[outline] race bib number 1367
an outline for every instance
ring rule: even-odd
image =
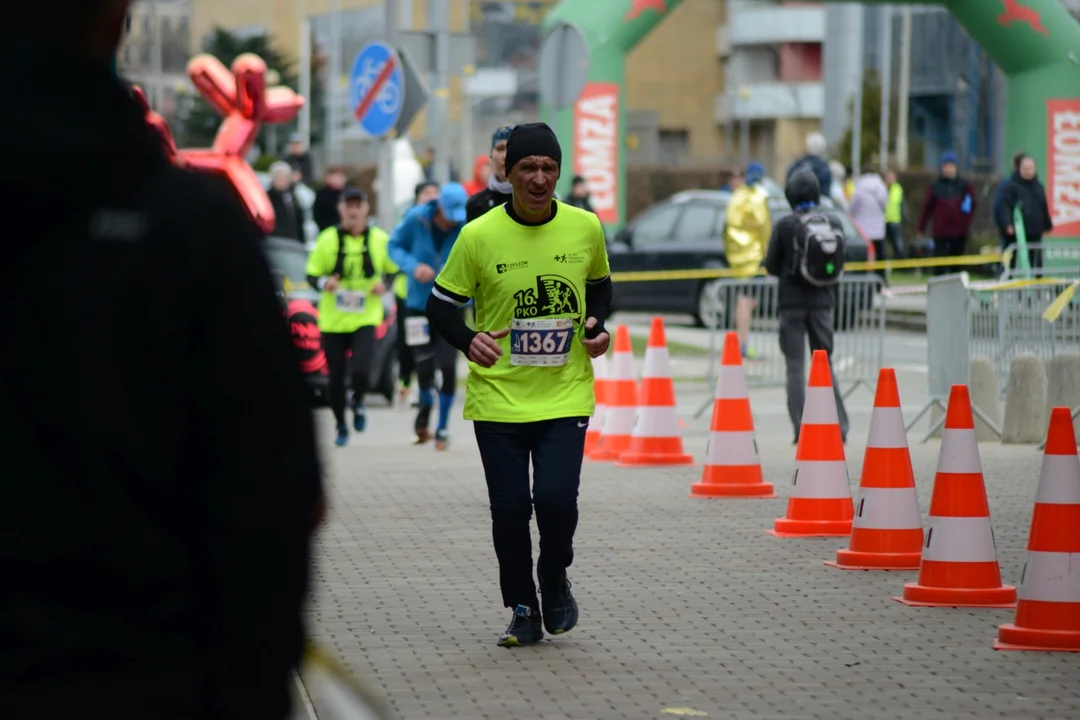
[[[568,359],[574,335],[574,327],[572,318],[547,318],[545,319],[514,319],[511,324],[511,365],[538,366],[556,367],[565,365]]]

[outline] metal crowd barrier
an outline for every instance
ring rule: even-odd
[[[1033,251],[1041,252],[1041,270],[1033,267],[1031,269],[1009,268],[1018,252],[1018,248],[1015,243],[1007,246],[1002,255],[1002,267],[1001,280],[1028,279],[1041,276],[1080,276],[1080,242],[1072,241],[1056,240],[1048,243],[1027,244],[1029,262]]]
[[[785,386],[787,368],[779,346],[778,281],[776,277],[758,277],[715,280],[708,285],[711,311],[705,321],[710,330],[707,383],[711,386],[717,381],[715,374],[723,344],[722,334],[736,329],[736,312],[740,295],[755,301],[749,324],[749,347],[754,356],[743,361],[745,375],[750,386]],[[848,274],[835,286],[836,298],[832,363],[834,372],[845,399],[863,384],[873,392],[879,368],[883,365],[885,318],[885,304],[875,301],[882,288],[882,280],[877,274]],[[713,405],[710,396],[694,416],[699,417]]]
[[[1080,300],[1074,297],[1066,300],[1053,321],[1046,320],[1044,313],[1075,280],[1058,278],[1045,278],[1038,281],[1018,281],[984,289],[969,288],[970,334],[970,355],[991,358],[996,372],[999,394],[1004,396],[1012,359],[1023,354],[1033,354],[1046,361],[1063,352],[1075,352],[1080,346]]]

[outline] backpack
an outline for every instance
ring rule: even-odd
[[[798,235],[794,272],[814,287],[829,287],[838,283],[844,273],[845,237],[842,229],[834,226],[826,213],[815,209],[800,217],[800,231]]]
[[[370,250],[370,226],[366,226],[363,235],[362,269],[364,278],[370,278],[376,275]],[[344,271],[345,251],[345,245],[344,238],[346,233],[343,227],[339,225],[335,227],[338,240],[338,251],[334,269],[331,274],[343,278]]]

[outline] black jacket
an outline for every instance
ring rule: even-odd
[[[0,454],[4,459],[0,514],[0,718],[56,718],[108,707],[114,717],[196,718],[287,717],[289,670],[302,651],[301,603],[307,586],[310,527],[322,487],[305,388],[255,228],[224,181],[171,167],[125,86],[107,71],[58,49],[4,42],[0,60],[17,71],[0,75],[0,92],[19,112],[0,113],[0,148],[17,170],[0,178],[0,212],[11,221],[0,241]]]
[[[468,200],[466,206],[466,222],[470,222],[483,215],[491,209],[504,204],[512,199],[512,195],[498,192],[489,187],[471,196]]]
[[[834,288],[814,286],[804,280],[796,267],[797,249],[802,241],[803,228],[801,218],[804,211],[798,210],[780,219],[773,227],[763,266],[769,274],[778,278],[778,310],[803,309],[833,309],[835,302]],[[820,201],[821,193],[816,179],[808,173],[797,173],[788,184],[784,193],[793,209],[805,203],[812,203],[816,206]],[[831,212],[826,212],[833,227],[843,232],[843,223]]]
[[[1029,181],[1024,179],[1015,171],[1010,181],[1006,187],[998,210],[999,214],[995,220],[999,227],[1005,228],[1013,225],[1014,210],[1018,205],[1022,211],[1026,242],[1036,242],[1041,239],[1042,235],[1053,228],[1044,187],[1036,176]]]
[[[316,193],[312,209],[314,221],[320,233],[328,227],[335,226],[341,222],[338,204],[342,191],[323,186]]]
[[[566,199],[566,204],[570,205],[589,212],[595,213],[588,195],[581,197],[571,196]]]
[[[270,188],[267,193],[275,214],[275,226],[271,234],[276,236],[294,239],[301,243],[305,242],[304,224],[306,219],[306,213],[301,206],[294,190],[281,191],[275,188]]]

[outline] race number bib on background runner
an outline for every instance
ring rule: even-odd
[[[518,318],[511,321],[511,365],[556,367],[566,365],[573,341],[574,331],[573,319],[568,318],[523,319]]]
[[[336,308],[340,311],[350,313],[362,313],[365,311],[366,299],[366,293],[358,291],[339,290],[336,294]]]
[[[406,339],[406,346],[413,347],[427,345],[430,341],[429,320],[424,316],[407,317],[405,321]]]

